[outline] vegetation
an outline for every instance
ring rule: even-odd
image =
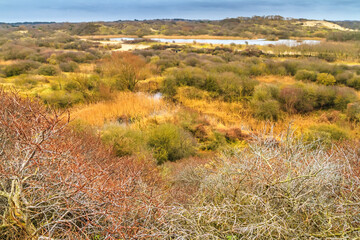
[[[78,23],[0,24],[0,239],[293,239],[360,238],[359,156],[360,122],[360,58],[358,32],[332,28],[303,19],[286,19],[279,16],[255,17],[249,18],[233,18],[217,21],[163,20]],[[184,36],[220,38],[225,37],[278,39],[291,37],[300,40],[296,46],[277,45],[257,46],[242,45],[161,43],[149,40],[148,35]],[[109,40],[109,33],[145,37],[120,43]],[[320,44],[304,44],[300,38],[318,38]],[[338,22],[342,26],[356,29],[356,23]]]

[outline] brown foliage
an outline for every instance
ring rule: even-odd
[[[151,226],[160,215],[161,203],[155,200],[156,190],[153,183],[158,181],[156,172],[151,163],[141,162],[128,158],[115,158],[110,150],[105,150],[97,138],[85,133],[80,134],[73,131],[66,126],[67,118],[56,113],[50,114],[39,104],[28,99],[22,99],[17,94],[0,91],[0,216],[0,234],[3,239],[37,239],[41,237],[68,239],[86,239],[98,237],[106,239],[118,239],[141,238],[150,235]]]

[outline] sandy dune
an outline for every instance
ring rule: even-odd
[[[312,20],[310,21],[302,22],[304,26],[313,27],[324,27],[326,28],[339,30],[346,31],[353,31],[355,30],[345,28],[340,26],[340,25],[333,23],[325,21],[317,20]]]

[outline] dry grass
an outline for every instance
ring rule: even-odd
[[[0,65],[1,65],[5,66],[10,65],[16,62],[17,61],[11,60],[4,60],[0,59]]]
[[[251,109],[240,103],[233,102],[233,103],[226,102],[219,100],[213,100],[204,98],[202,99],[190,99],[185,96],[180,89],[178,92],[177,98],[182,105],[198,112],[204,115],[209,116],[215,119],[212,125],[219,129],[223,128],[236,127],[253,132],[258,132],[263,126],[265,122],[254,117]],[[320,112],[315,112],[307,114],[288,114],[283,112],[278,122],[274,123],[273,132],[279,134],[288,128],[290,122],[296,131],[297,134],[301,134],[307,131],[308,128],[314,125],[324,123],[324,113]]]
[[[268,83],[276,83],[288,85],[296,83],[296,81],[293,77],[287,76],[282,76],[268,75],[266,76],[259,76],[255,79],[259,81],[259,82]]]
[[[91,125],[98,126],[103,126],[105,123],[115,121],[122,119],[126,120],[133,119],[143,118],[161,112],[169,111],[172,108],[166,104],[163,100],[159,99],[154,99],[149,95],[140,93],[124,92],[120,92],[114,100],[92,104],[73,110],[73,118],[81,120]]]
[[[93,73],[95,68],[95,64],[80,64],[79,67],[79,71],[83,73]]]

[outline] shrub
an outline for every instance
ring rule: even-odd
[[[107,144],[113,147],[115,152],[117,156],[121,157],[123,156],[130,155],[141,152],[145,149],[144,144],[144,137],[141,131],[133,130],[125,128],[121,126],[112,125],[105,128],[101,134],[101,138],[105,144]]]
[[[295,79],[300,81],[303,80],[316,81],[317,79],[317,73],[313,71],[304,70],[300,70],[296,72]]]
[[[331,144],[332,141],[338,141],[345,140],[349,138],[348,134],[345,131],[334,125],[321,125],[317,126],[314,126],[310,127],[308,132],[305,134],[305,138],[304,139],[308,142],[310,142],[319,141],[321,145],[327,146]]]
[[[172,124],[163,124],[149,131],[148,138],[148,145],[153,149],[154,155],[157,160],[157,164],[162,164],[167,161],[175,161],[182,158],[188,157],[195,154],[195,148],[196,144],[195,141],[191,135],[180,128]]]
[[[14,84],[19,87],[23,87],[28,89],[32,89],[33,88],[38,84],[39,80],[34,77],[28,76],[19,76],[14,80]]]
[[[79,68],[77,63],[72,61],[68,62],[62,62],[59,64],[59,68],[60,66],[61,71],[66,72],[74,72]]]
[[[335,76],[336,80],[337,83],[346,84],[348,80],[352,79],[354,77],[354,73],[351,71],[347,71],[339,73]]]
[[[208,95],[206,91],[203,91],[194,87],[181,87],[183,88],[179,88],[180,94],[180,95],[186,97],[184,98],[193,99],[203,99],[207,97]]]
[[[344,148],[343,145],[326,152],[322,147],[312,148],[312,144],[305,144],[288,133],[283,135],[266,138],[254,138],[246,148],[239,148],[223,152],[220,158],[215,159],[204,165],[179,169],[176,173],[176,180],[174,184],[182,192],[182,196],[192,198],[191,203],[175,204],[168,213],[164,221],[167,222],[164,234],[172,234],[168,238],[175,237],[193,239],[280,239],[307,238],[317,238],[324,239],[339,236],[350,239],[359,237],[358,224],[358,206],[349,206],[348,201],[359,204],[360,195],[357,189],[359,185],[357,144]],[[189,191],[194,194],[185,194]]]
[[[40,65],[39,63],[32,61],[23,61],[21,62],[15,63],[11,65],[6,66],[3,71],[6,77],[16,76],[27,72],[30,70],[38,68]]]
[[[272,99],[277,99],[279,98],[279,94],[280,92],[278,87],[274,85],[270,85],[266,84],[268,85],[260,85],[256,87],[253,95],[253,99],[257,101],[264,101]]]
[[[279,96],[280,102],[282,103],[283,107],[287,112],[292,113],[296,113],[301,112],[303,113],[308,112],[313,110],[314,108],[315,99],[305,87],[305,85],[297,85],[293,86],[288,86],[281,89]]]
[[[317,75],[316,81],[319,83],[327,86],[328,85],[334,85],[336,82],[336,80],[334,76],[328,73],[321,73]]]
[[[64,52],[55,56],[55,57],[58,62],[62,62],[73,61],[79,63],[84,63],[93,60],[97,59],[96,58],[93,54],[89,53],[79,52]]]
[[[41,66],[38,70],[38,74],[40,75],[49,76],[53,76],[57,75],[58,71],[58,70],[55,66],[49,65],[45,65]]]
[[[313,86],[315,98],[314,100],[315,100],[313,104],[314,108],[321,109],[334,107],[334,102],[336,98],[336,92],[334,88],[335,87],[324,86],[320,85],[322,86]]]
[[[129,52],[123,52],[121,53],[113,53],[109,58],[103,59],[99,66],[99,70],[103,76],[108,77],[114,79],[115,87],[119,90],[127,90],[134,91],[135,87],[139,80],[144,80],[148,74],[149,70],[144,59],[140,57]]]
[[[177,83],[175,77],[171,76],[167,76],[162,83],[161,89],[161,93],[167,98],[172,98],[176,95],[177,91]]]
[[[351,121],[356,122],[360,122],[360,103],[358,102],[354,103],[352,103],[347,105],[347,110],[346,115],[347,113],[347,118]]]
[[[239,76],[232,72],[225,72],[216,75],[217,82],[219,86],[219,91],[218,89],[219,94],[223,96],[224,100],[230,102],[238,101],[242,100],[242,99],[250,96],[254,94],[255,87],[258,83],[258,81],[252,79],[246,76]]]
[[[34,99],[24,99],[13,93],[0,92],[0,185],[1,239],[98,239],[106,238],[115,239],[140,239],[150,234],[154,220],[161,218],[161,212],[157,206],[162,204],[154,199],[159,193],[154,186],[158,180],[156,169],[150,161],[127,158],[117,158],[103,146],[98,138],[87,132],[78,133],[67,126],[67,116],[59,116],[58,112],[50,112]]]
[[[274,100],[268,100],[264,101],[253,101],[252,104],[254,111],[255,116],[260,119],[263,120],[269,120],[276,121],[279,119],[280,113],[280,105],[278,101]]]
[[[346,85],[350,87],[357,89],[355,90],[360,90],[360,76],[354,76],[354,77],[348,80],[347,79]]]
[[[334,107],[339,110],[344,110],[346,109],[348,104],[354,102],[358,100],[358,96],[356,91],[350,88],[346,87],[338,87],[334,90],[336,90],[336,97],[334,101]]]
[[[194,67],[188,67],[184,68],[180,68],[176,69],[171,72],[171,75],[174,76],[178,85],[189,86],[195,86],[199,88],[201,88],[205,85],[206,77],[206,73],[203,69]]]
[[[62,90],[54,91],[50,90],[46,90],[39,94],[39,95],[42,100],[43,100],[45,104],[50,104],[48,105],[56,106],[62,108],[69,107],[73,105],[84,101],[84,95],[79,92],[69,92]]]

